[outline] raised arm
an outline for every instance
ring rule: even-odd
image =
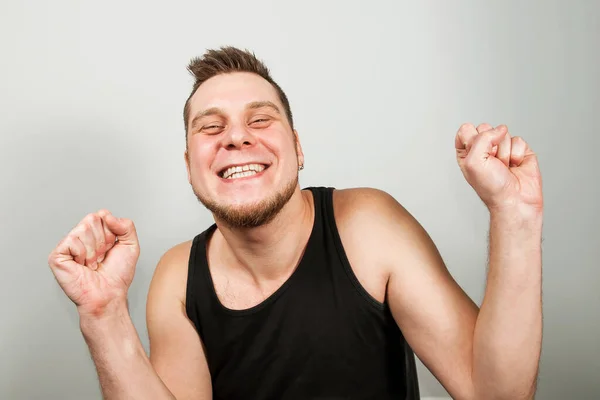
[[[468,135],[458,134],[468,142],[469,150],[461,150],[458,144],[459,162],[467,178],[490,210],[490,242],[489,269],[485,296],[480,310],[450,275],[435,245],[423,227],[392,197],[377,190],[359,189],[345,208],[356,210],[345,224],[348,231],[369,232],[354,239],[347,234],[349,248],[362,248],[362,252],[368,254],[374,266],[381,267],[387,274],[387,300],[395,319],[413,350],[454,399],[476,400],[497,399],[531,399],[534,394],[540,355],[542,328],[541,283],[541,190],[535,157],[521,139],[511,139],[503,129],[490,131],[491,127],[481,125],[480,132],[468,130]],[[532,178],[521,177],[518,186],[512,178],[516,174],[526,174]],[[476,159],[465,158],[469,154]]]
[[[496,398],[531,399],[535,393],[542,338],[542,250],[543,200],[541,175],[536,155],[521,137],[511,137],[506,126],[494,128],[487,124],[483,124],[476,128],[469,124],[462,126],[456,136],[457,161],[466,179],[490,211],[489,266],[486,290],[475,328],[473,347],[473,380],[477,398]]]
[[[139,253],[139,246],[134,225],[130,220],[114,218],[108,211],[102,210],[83,219],[59,244],[49,257],[49,264],[59,284],[67,296],[76,304],[80,318],[80,327],[95,364],[104,398],[108,400],[125,399],[208,399],[206,385],[183,388],[166,374],[168,387],[156,371],[145,352],[127,309],[127,291],[132,281]],[[183,342],[189,344],[188,352],[195,353],[198,360],[202,353],[198,353],[198,340],[191,340],[190,327],[186,326],[179,306],[168,300],[167,294],[161,294],[156,299],[165,299],[163,311],[154,314],[158,322],[173,323],[170,333],[162,333],[160,343],[169,342],[163,338],[181,334]],[[199,372],[199,381],[204,382],[201,362],[199,368],[190,367],[190,373]],[[184,364],[190,359],[180,352]],[[172,346],[172,351],[176,353],[180,348]],[[155,286],[162,287],[160,278]],[[160,348],[167,349],[164,343]]]

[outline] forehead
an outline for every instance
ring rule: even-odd
[[[221,74],[211,78],[206,81],[199,87],[190,100],[190,117],[194,115],[198,112],[209,108],[216,107],[224,110],[233,112],[243,110],[247,103],[259,101],[270,101],[274,103],[282,110],[282,106],[275,89],[270,83],[261,77],[252,73],[237,72],[233,73]]]

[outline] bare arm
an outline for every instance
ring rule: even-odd
[[[364,277],[382,274],[385,293],[379,296],[386,299],[391,311],[405,338],[416,354],[454,399],[474,399],[473,383],[471,379],[473,338],[478,309],[476,305],[452,278],[432,240],[418,222],[392,197],[386,193],[372,189],[358,189],[343,195],[338,195],[339,223],[347,251],[352,253],[360,248],[360,253],[353,256],[354,268],[360,268],[359,264],[368,265],[370,269],[377,268]],[[360,254],[366,254],[369,261],[359,259]]]
[[[189,243],[184,243],[168,251],[159,262],[150,287],[147,304],[147,322],[151,354],[149,359],[142,346],[125,304],[116,304],[113,310],[100,317],[81,316],[81,328],[95,363],[104,396],[107,400],[120,399],[152,399],[207,400],[212,398],[210,377],[200,339],[192,323],[187,319],[184,302],[187,271],[187,258],[189,254]]]
[[[387,299],[393,315],[412,349],[454,399],[518,399],[531,398],[538,363],[541,331],[540,283],[539,252],[535,244],[539,237],[535,231],[528,231],[527,225],[508,225],[502,220],[492,219],[490,267],[486,295],[481,312],[450,275],[435,245],[425,230],[395,199],[383,192],[371,189],[359,189],[344,196],[345,209],[352,210],[341,222],[348,248],[361,248],[361,253],[368,254],[370,265],[376,265],[387,274]],[[527,245],[522,238],[530,234]]]
[[[152,281],[147,302],[147,324],[150,342],[150,361],[161,378],[178,400],[207,400],[212,399],[212,388],[210,375],[201,340],[193,324],[187,317],[185,306],[185,298],[188,260],[190,249],[190,242],[176,246],[166,253],[159,263]]]
[[[134,276],[135,268],[139,254],[139,244],[134,224],[131,220],[115,217],[107,210],[101,210],[85,217],[57,246],[50,254],[48,259],[49,265],[57,281],[65,293],[76,304],[80,317],[80,326],[96,366],[104,398],[109,400],[122,399],[194,399],[198,400],[211,398],[210,378],[200,339],[185,313],[185,294],[190,241],[167,251],[157,266],[148,297],[148,324],[151,346],[155,354],[151,361],[146,355],[127,308],[127,293]]]
[[[104,399],[108,400],[127,399],[157,399],[172,400],[176,398],[163,383],[153,368],[144,350],[128,312],[126,303],[116,305],[112,311],[100,317],[82,315],[80,321],[81,330],[95,363]]]
[[[134,276],[135,268],[139,254],[139,244],[133,221],[113,216],[108,210],[101,210],[85,217],[57,246],[49,255],[49,265],[57,281],[67,296],[76,304],[80,317],[80,328],[87,343],[96,366],[103,394],[106,399],[175,399],[154,371],[144,351],[127,309],[127,293]]]
[[[396,264],[392,266],[388,291],[393,314],[416,353],[455,399],[531,399],[534,393],[540,355],[542,328],[541,285],[541,216],[529,216],[517,220],[512,213],[510,219],[502,215],[491,215],[490,234],[490,261],[486,290],[481,310],[477,311],[476,307],[451,277],[431,239],[417,222],[395,205],[398,225],[396,229],[405,229],[402,240],[406,244],[389,253]]]
[[[490,257],[486,291],[475,328],[473,357],[473,378],[478,399],[488,393],[500,393],[502,398],[532,398],[535,387],[541,348],[542,332],[542,301],[541,294],[542,272],[541,242],[542,228],[542,213],[517,210],[504,213],[492,213],[490,217]]]
[[[543,201],[541,175],[536,155],[521,137],[511,137],[505,124],[494,128],[488,124],[476,126],[467,123],[462,125],[455,136],[455,146],[457,161],[466,180],[490,211],[490,240],[489,269],[486,290],[481,310],[475,312],[467,297],[449,275],[435,247],[420,225],[392,200],[387,209],[396,216],[396,224],[388,229],[396,232],[397,243],[402,241],[404,231],[414,238],[410,246],[402,249],[405,253],[389,251],[388,263],[395,263],[391,268],[389,285],[390,305],[397,320],[414,344],[415,350],[454,397],[462,399],[531,399],[535,393],[542,338],[541,269],[541,241]],[[415,281],[414,287],[407,287],[406,281]],[[419,307],[417,311],[409,309],[411,305]],[[425,336],[419,336],[419,332],[426,332]]]

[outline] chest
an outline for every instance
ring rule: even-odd
[[[213,353],[228,359],[235,359],[236,364],[246,359],[253,360],[277,356],[280,363],[294,362],[308,355],[317,355],[326,359],[350,352],[358,345],[369,346],[382,338],[382,334],[395,324],[388,309],[378,302],[358,283],[343,272],[332,273],[325,268],[321,271],[310,268],[306,268],[279,282],[274,282],[266,290],[241,283],[223,281],[214,285],[219,299],[228,310],[220,310],[221,317],[212,320],[217,323],[206,329],[203,339]]]
[[[225,307],[231,310],[244,310],[252,308],[264,302],[272,296],[286,284],[293,272],[291,271],[276,278],[256,280],[247,273],[225,273],[218,269],[212,272],[214,290],[220,303]]]
[[[215,268],[211,273],[215,292],[221,304],[225,307],[232,310],[246,310],[257,306],[264,302],[284,288],[295,274],[294,268],[276,278],[256,280],[247,273],[229,272],[224,268]],[[385,301],[388,277],[379,269],[369,265],[368,259],[361,257],[352,257],[352,262],[348,264],[343,272],[349,280],[355,283],[354,289],[381,304]],[[310,292],[314,287],[320,287],[326,290],[334,290],[335,286],[330,284],[330,277],[324,270],[322,274],[315,274],[304,288]]]
[[[232,398],[240,398],[242,393],[260,393],[265,390],[265,398],[282,398],[278,392],[286,387],[286,392],[302,393],[307,398],[313,398],[314,393],[344,395],[336,398],[346,398],[366,388],[373,389],[374,382],[381,382],[389,376],[392,370],[398,373],[402,367],[402,337],[389,313],[375,306],[353,291],[351,287],[337,287],[327,291],[318,285],[298,291],[299,286],[291,285],[248,313],[243,312],[220,320],[220,326],[212,325],[203,334],[215,393],[226,393]],[[364,398],[380,398],[374,396]]]

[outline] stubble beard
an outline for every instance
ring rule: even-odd
[[[218,200],[203,196],[192,186],[193,191],[200,203],[212,213],[215,219],[225,224],[231,228],[255,228],[266,224],[272,221],[287,203],[292,196],[298,184],[298,175],[296,175],[278,192],[271,196],[253,204],[241,206],[230,206],[219,203]]]

